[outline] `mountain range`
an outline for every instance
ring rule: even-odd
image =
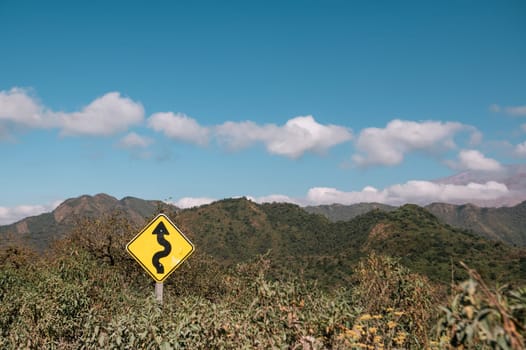
[[[126,197],[120,200],[106,194],[101,193],[94,196],[86,195],[69,199],[63,202],[56,208],[52,212],[26,218],[9,225],[0,226],[0,235],[5,240],[14,240],[23,241],[28,243],[35,248],[39,250],[45,249],[54,240],[62,237],[75,225],[78,220],[84,217],[89,217],[93,218],[100,217],[107,213],[118,211],[123,212],[132,223],[136,225],[140,225],[144,224],[145,218],[151,216],[156,212],[165,209],[176,211],[178,208],[161,201],[151,200],[145,200],[133,197]]]
[[[145,200],[133,197],[126,197],[120,200],[106,194],[98,194],[94,196],[85,195],[66,200],[50,213],[46,213],[36,216],[26,218],[10,225],[0,226],[0,233],[6,240],[6,234],[29,243],[39,249],[43,249],[54,239],[62,237],[80,217],[97,217],[110,212],[119,211],[124,212],[134,225],[143,225],[145,218],[150,217],[160,210],[175,212],[180,211],[177,207],[158,200]],[[526,201],[512,207],[503,207],[493,208],[481,207],[471,204],[458,205],[443,203],[433,203],[423,207],[434,215],[443,223],[459,228],[469,230],[478,235],[493,240],[501,241],[511,245],[526,246]],[[397,209],[397,207],[379,203],[360,203],[351,205],[334,204],[330,205],[309,206],[302,208],[309,213],[323,215],[333,222],[342,221],[348,221],[374,210],[389,212]]]
[[[452,176],[442,178],[432,181],[437,184],[465,186],[474,183],[485,183],[491,181],[497,182],[506,186],[507,193],[491,200],[472,200],[470,204],[431,203],[424,207],[436,216],[444,223],[457,227],[469,230],[480,236],[494,240],[499,240],[508,244],[526,247],[526,164],[516,164],[514,165],[502,165],[499,170],[489,171],[478,171],[472,170],[461,172]],[[321,214],[333,221],[343,221],[350,220],[357,216],[376,209],[386,211],[393,211],[396,207],[378,203],[361,203],[359,204],[345,205],[337,204],[305,207],[308,212]]]
[[[488,278],[507,280],[524,279],[526,268],[526,249],[514,247],[498,242],[488,240],[463,229],[458,229],[442,223],[426,209],[413,205],[405,205],[391,211],[373,210],[347,221],[332,222],[322,215],[309,213],[298,206],[284,203],[260,204],[241,198],[220,201],[197,208],[180,211],[175,221],[207,253],[226,263],[236,263],[269,251],[275,270],[283,273],[300,271],[308,278],[321,279],[329,284],[349,280],[349,274],[360,258],[372,252],[398,257],[404,265],[435,280],[445,282],[450,281],[452,264],[462,260]]]
[[[386,207],[376,204],[366,204],[355,206],[337,206],[339,219],[344,211],[353,212],[354,218],[347,220],[331,221],[319,212],[332,206],[317,207],[318,213],[311,213],[297,205],[284,203],[258,204],[245,198],[223,200],[199,207],[183,210],[159,201],[151,201],[128,197],[119,200],[103,193],[93,196],[83,196],[67,200],[50,213],[24,219],[14,224],[0,227],[0,237],[5,241],[13,237],[28,243],[41,250],[46,249],[53,240],[66,236],[83,216],[99,221],[118,211],[127,218],[138,230],[129,234],[131,239],[145,223],[159,211],[170,213],[172,219],[194,243],[198,250],[211,256],[222,264],[230,265],[253,259],[260,254],[269,254],[276,274],[300,274],[307,278],[315,278],[327,285],[349,281],[352,269],[360,258],[372,252],[398,257],[403,264],[438,281],[445,282],[449,280],[453,263],[462,260],[490,279],[511,280],[524,279],[526,268],[526,249],[486,239],[467,230],[454,227],[441,221],[427,209],[413,205],[407,205],[397,208]]]
[[[442,203],[433,203],[423,207],[444,223],[452,226],[469,230],[478,235],[493,240],[501,241],[511,245],[522,246],[526,246],[526,201],[512,207],[503,207],[493,208],[481,207],[471,204],[458,205]],[[372,210],[394,211],[397,207],[376,203],[361,203],[352,205],[341,205],[339,204],[305,207],[306,211],[326,216],[330,221],[344,221],[351,220],[357,216]]]

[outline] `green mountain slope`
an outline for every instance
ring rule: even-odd
[[[443,221],[453,226],[465,228],[490,239],[501,240],[509,244],[520,246],[526,246],[526,201],[512,207],[484,208],[469,204],[465,205],[455,205],[440,203],[436,203],[426,206],[427,209]]]
[[[343,284],[349,277],[349,272],[357,260],[362,255],[359,251],[360,242],[365,240],[366,232],[372,224],[372,216],[356,220],[352,225],[345,223],[334,224],[321,215],[309,214],[296,205],[277,203],[259,205],[246,199],[228,199],[198,208],[181,211],[175,219],[178,226],[190,236],[195,245],[225,264],[229,264],[250,260],[259,254],[269,253],[275,274],[302,274],[307,278],[314,278]],[[351,248],[357,253],[349,254],[343,247]]]
[[[161,208],[168,209],[174,211],[178,209],[159,201],[144,200],[132,197],[126,197],[120,200],[106,194],[98,194],[94,196],[85,195],[75,198],[68,199],[62,203],[52,212],[26,218],[10,225],[0,226],[0,237],[4,240],[18,240],[28,243],[31,247],[41,250],[45,249],[54,240],[62,237],[69,232],[79,219],[85,217],[99,217],[117,211],[123,212],[130,221],[136,225],[143,225],[146,217],[150,217]]]
[[[508,244],[526,247],[526,201],[512,207],[505,207],[493,208],[479,207],[472,204],[458,205],[442,203],[434,203],[424,207],[436,216],[443,222],[452,226],[473,231],[473,233],[492,240],[499,240]],[[372,210],[393,211],[397,207],[376,203],[359,203],[361,204],[345,205],[338,204],[304,207],[307,212],[325,215],[330,221],[347,221]]]
[[[226,264],[249,260],[258,254],[268,252],[277,273],[303,274],[307,278],[317,278],[325,284],[345,283],[351,278],[350,271],[358,260],[372,251],[400,258],[403,264],[414,270],[425,274],[436,281],[447,282],[451,279],[451,267],[462,261],[478,270],[487,278],[505,281],[525,278],[526,259],[525,250],[508,246],[498,242],[489,241],[465,231],[443,224],[425,209],[412,205],[407,205],[390,212],[372,211],[349,221],[331,222],[323,216],[307,213],[299,207],[291,204],[257,204],[245,199],[229,199],[194,209],[181,211],[176,218],[177,224],[187,233],[199,248]]]
[[[526,252],[524,248],[513,247],[477,236],[467,231],[442,223],[426,209],[413,205],[406,205],[391,211],[373,210],[347,221],[332,222],[323,215],[309,213],[298,206],[284,203],[258,204],[244,198],[224,200],[196,208],[177,211],[176,207],[164,207],[172,219],[194,243],[197,249],[211,256],[222,265],[229,266],[252,260],[260,254],[267,254],[272,264],[274,278],[286,275],[302,276],[307,279],[316,279],[326,286],[348,284],[352,278],[351,272],[359,259],[374,251],[381,254],[399,258],[404,265],[437,281],[450,282],[452,269],[461,261],[478,270],[485,278],[503,281],[526,279]],[[7,228],[16,229],[23,225],[25,230],[21,237],[38,248],[45,248],[53,238],[63,236],[70,231],[79,216],[86,215],[97,218],[114,210],[121,211],[133,227],[140,227],[161,208],[160,203],[130,198],[119,200],[103,194],[92,197],[84,196],[66,201],[52,213],[26,219]],[[137,231],[127,233],[130,240]],[[6,226],[0,232],[5,238]],[[459,278],[467,277],[458,270]]]
[[[466,231],[442,224],[435,216],[425,209],[414,205],[406,205],[388,214],[387,218],[381,221],[370,231],[368,240],[367,247],[384,254],[400,257],[403,264],[415,271],[445,282],[450,278],[452,264],[456,265],[457,261],[463,261],[469,266],[476,269],[483,275],[492,280],[509,281],[517,278],[526,279],[526,250],[509,246],[498,241],[491,241]],[[457,273],[464,273],[460,268]]]
[[[345,221],[350,220],[354,218],[359,215],[362,215],[370,211],[374,210],[391,211],[396,209],[396,207],[384,204],[378,203],[361,203],[357,204],[348,205],[336,204],[326,205],[312,206],[308,206],[304,208],[307,212],[315,214],[319,214],[323,215],[332,221]]]

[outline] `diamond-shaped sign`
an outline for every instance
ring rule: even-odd
[[[188,239],[170,220],[165,214],[160,214],[154,219],[127,244],[126,249],[131,256],[146,270],[155,281],[162,282],[190,256],[194,250],[194,246]]]

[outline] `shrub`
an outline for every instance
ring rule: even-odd
[[[526,334],[526,288],[520,288],[516,290],[510,289],[507,285],[493,290],[488,287],[477,272],[464,265],[469,274],[470,278],[456,286],[456,292],[447,306],[442,307],[443,315],[437,326],[438,331],[442,344],[445,348],[454,348],[459,347],[472,348],[511,349],[516,350],[525,348],[524,338]]]
[[[371,325],[370,319],[374,320],[373,324],[377,331],[383,329],[383,337],[385,346],[401,346],[422,347],[429,345],[430,333],[429,329],[434,322],[435,310],[440,294],[440,290],[424,276],[412,272],[400,264],[397,259],[372,254],[360,261],[354,273],[356,284],[354,291],[354,304],[361,308],[362,316],[357,321],[370,321],[362,324],[363,327]],[[394,337],[394,330],[398,330],[398,338]],[[403,338],[405,342],[395,341]]]

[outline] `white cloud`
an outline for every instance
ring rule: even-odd
[[[506,107],[506,112],[511,115],[516,116],[526,116],[526,105],[524,106],[512,106]]]
[[[414,203],[423,205],[433,202],[443,202],[460,204],[470,202],[486,201],[507,195],[509,191],[506,185],[498,182],[492,181],[484,183],[469,183],[466,185],[441,184],[425,181],[410,181],[404,184],[392,186],[388,188],[388,202],[392,204]]]
[[[127,130],[130,126],[141,123],[144,118],[144,110],[141,104],[137,103],[130,99],[122,96],[117,92],[110,92],[96,99],[80,111],[71,113],[57,113],[60,120],[61,132],[64,135],[110,135]]]
[[[45,107],[28,94],[26,90],[18,88],[14,88],[8,91],[0,91],[0,127],[5,135],[6,126],[19,126],[33,128],[55,128],[60,129],[62,135],[110,135],[127,130],[132,125],[141,123],[144,118],[144,109],[141,105],[128,98],[122,96],[117,92],[110,92],[94,100],[80,111],[70,113],[53,111]]]
[[[349,204],[367,202],[378,202],[382,203],[386,202],[386,192],[380,191],[373,187],[367,186],[361,191],[344,192],[334,188],[320,187],[310,188],[307,195],[307,201],[314,205],[339,203],[348,205]]]
[[[425,121],[421,122],[407,121],[395,119],[388,123],[385,128],[366,128],[361,131],[356,142],[358,153],[353,156],[353,160],[359,165],[396,165],[402,162],[406,153],[414,151],[423,151],[432,152],[443,148],[450,149],[455,147],[454,138],[455,134],[461,131],[468,131],[472,132],[472,138],[471,142],[479,142],[481,137],[480,133],[472,127],[455,122]]]
[[[515,148],[515,152],[517,156],[522,157],[526,157],[526,140],[525,142],[518,144]]]
[[[169,202],[172,204],[178,207],[183,209],[201,206],[202,205],[209,204],[215,201],[216,201],[216,199],[205,197],[185,197],[173,202]]]
[[[351,131],[347,128],[335,125],[324,125],[320,124],[311,116],[298,116],[287,121],[286,125],[280,126],[273,124],[259,125],[251,121],[241,122],[227,122],[216,127],[215,131],[219,142],[232,149],[238,149],[247,147],[255,143],[260,142],[264,144],[269,153],[275,154],[292,158],[297,158],[308,152],[322,153],[326,151],[330,148],[351,139],[352,135]]]
[[[231,149],[236,150],[248,147],[257,142],[263,142],[268,139],[272,138],[272,136],[278,132],[279,128],[275,125],[271,124],[260,126],[251,121],[237,122],[232,122],[228,121],[215,127],[215,132],[221,144]]]
[[[526,131],[526,124],[522,124],[521,127],[521,128],[525,133]]]
[[[62,201],[57,201],[44,205],[21,205],[13,207],[4,207],[0,206],[0,225],[7,225],[18,221],[24,218],[41,214],[46,212],[50,212],[56,208]]]
[[[480,151],[476,150],[461,150],[458,156],[458,162],[447,162],[452,168],[462,170],[469,170],[492,171],[498,171],[503,169],[502,165],[497,161],[493,159],[485,157]]]
[[[275,203],[273,202],[282,203],[290,203],[300,205],[304,204],[301,200],[292,198],[288,196],[279,194],[273,194],[271,195],[259,197],[253,198],[255,197],[247,197],[251,200],[257,203]]]
[[[45,119],[45,109],[29,95],[27,90],[20,88],[13,88],[8,91],[0,91],[0,122],[6,123],[6,122],[17,125],[34,128],[38,128],[45,127],[48,122]]]
[[[164,113],[154,113],[148,120],[148,126],[158,132],[162,132],[168,137],[177,140],[188,142],[202,146],[205,146],[209,140],[210,131],[208,128],[200,126],[195,119],[189,117],[184,114],[180,113],[175,114],[171,112],[166,112]]]
[[[526,116],[526,105],[518,106],[509,106],[503,107],[497,104],[493,104],[491,105],[490,106],[490,110],[495,113],[504,112],[509,115],[516,116]]]
[[[364,202],[376,202],[393,205],[401,205],[407,203],[413,203],[421,205],[425,205],[434,202],[442,202],[459,204],[468,203],[478,203],[484,201],[488,201],[508,195],[510,192],[506,185],[497,182],[491,181],[484,183],[470,183],[466,185],[440,184],[427,181],[415,181],[409,181],[404,184],[398,184],[379,190],[372,187],[366,187],[362,191],[350,192],[340,191],[334,188],[326,188],[320,187],[312,188],[308,191],[307,200],[314,205],[338,203],[347,205]]]
[[[124,137],[120,140],[119,145],[120,147],[130,149],[141,148],[145,148],[149,146],[153,141],[152,139],[144,136],[141,136],[134,132],[131,132]]]

